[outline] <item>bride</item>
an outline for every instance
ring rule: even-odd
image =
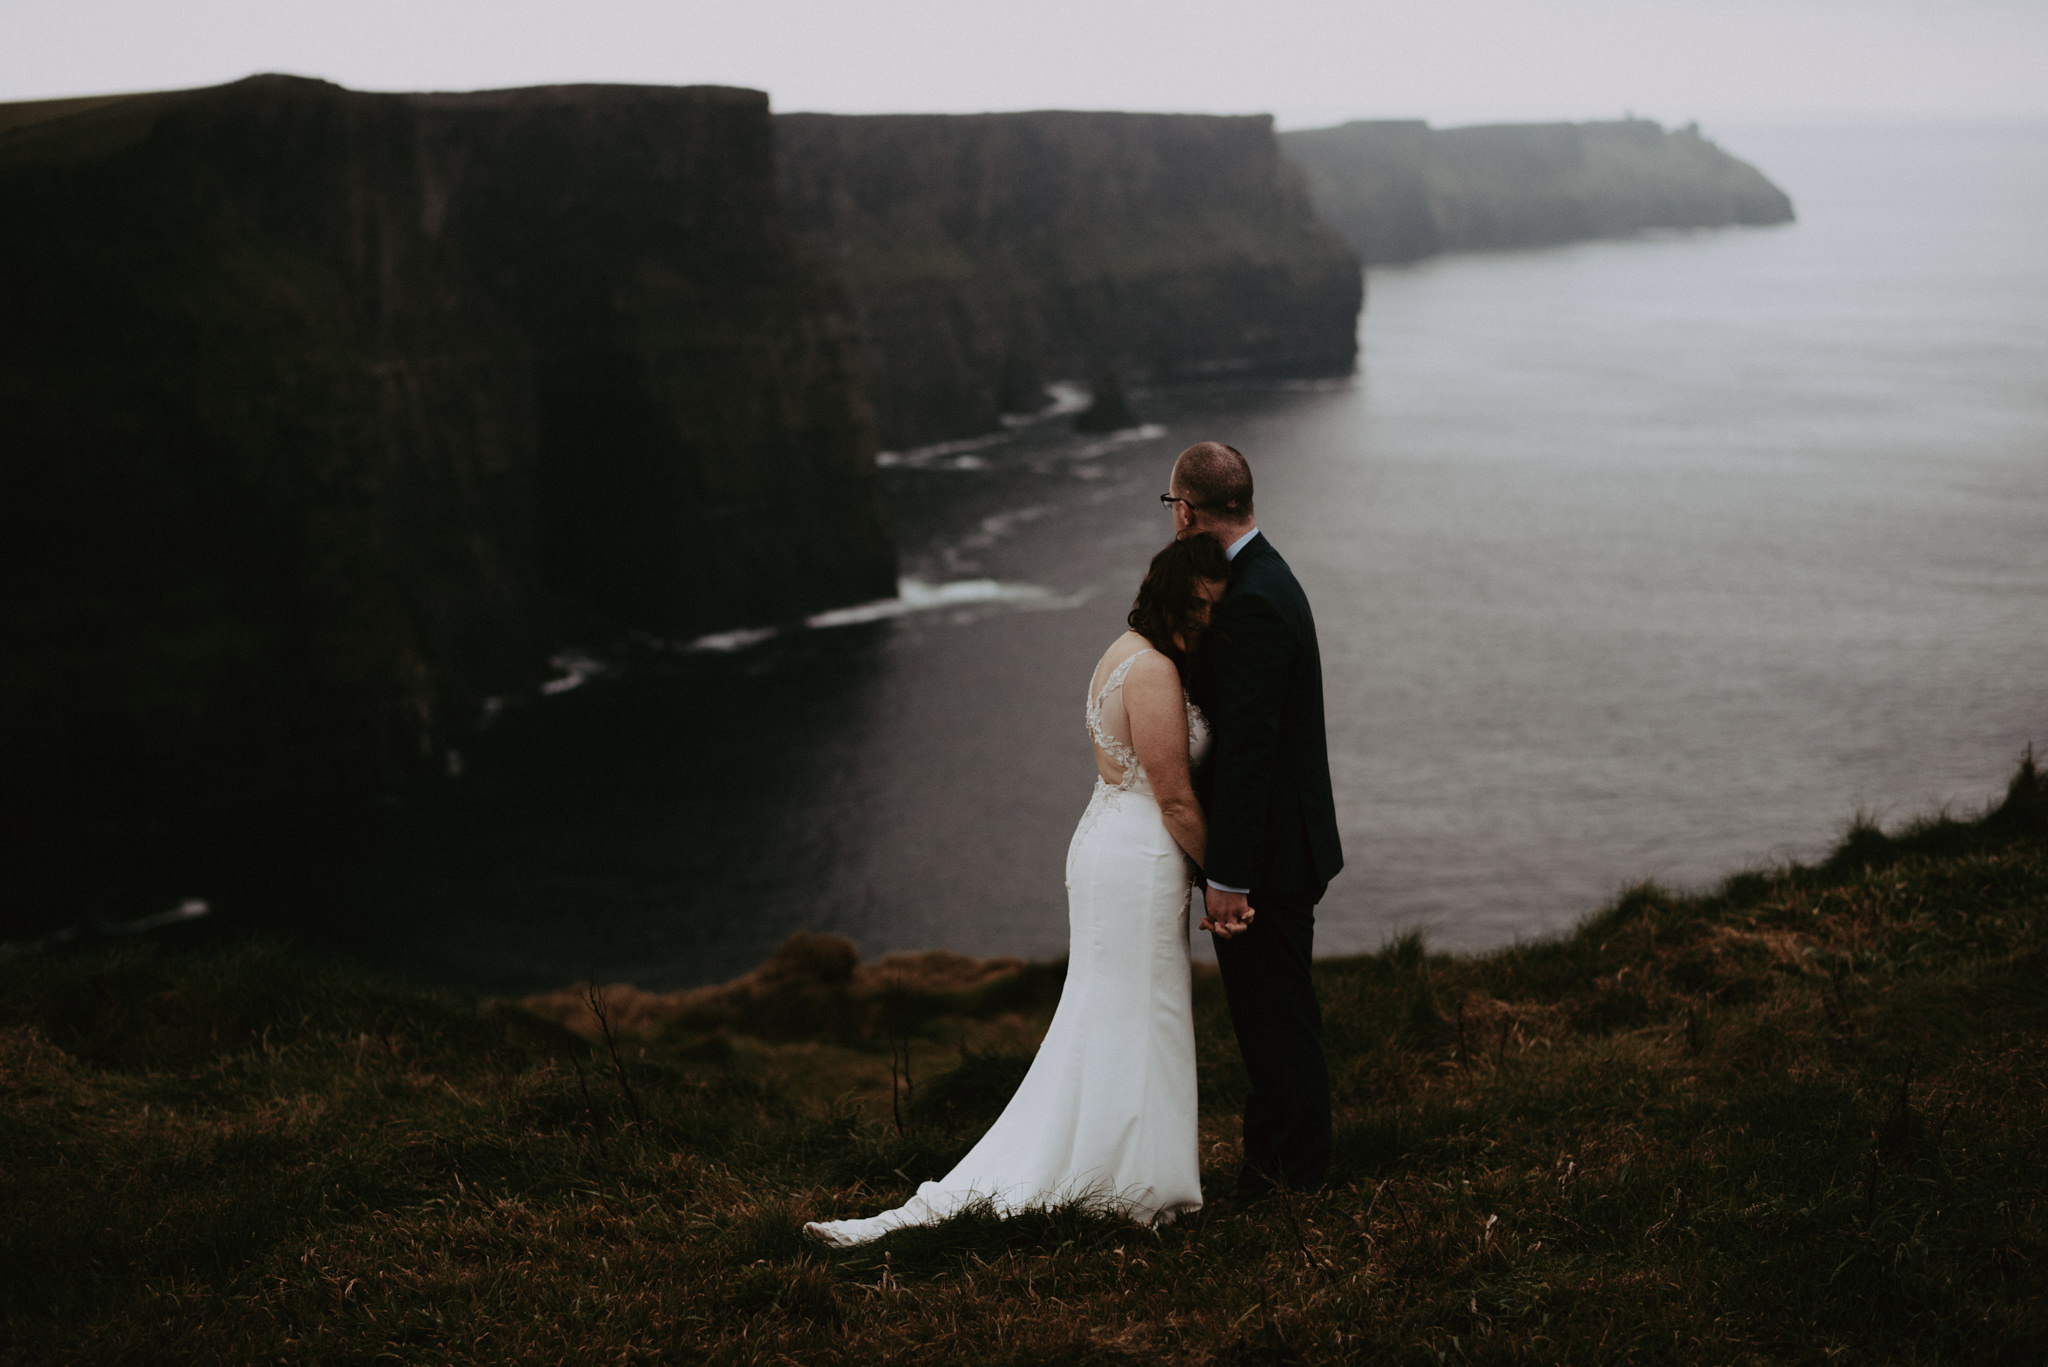
[[[1195,1065],[1188,952],[1189,869],[1203,858],[1206,826],[1189,777],[1208,745],[1206,722],[1184,694],[1181,672],[1226,584],[1228,566],[1216,540],[1201,534],[1169,545],[1153,558],[1121,635],[1104,651],[1090,683],[1085,715],[1099,778],[1070,845],[1066,864],[1070,930],[1069,966],[1059,1005],[1031,1067],[1003,1113],[970,1152],[938,1182],[925,1182],[907,1203],[872,1217],[809,1223],[805,1232],[831,1245],[853,1247],[904,1226],[939,1222],[972,1203],[986,1201],[1001,1215],[1080,1199],[1145,1223],[1162,1223],[1200,1208]]]

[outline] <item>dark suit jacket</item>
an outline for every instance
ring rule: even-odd
[[[1231,581],[1190,667],[1191,693],[1209,720],[1214,743],[1195,783],[1209,820],[1206,877],[1218,883],[1270,893],[1317,894],[1343,867],[1327,755],[1319,649],[1309,602],[1284,559],[1263,535],[1255,536],[1231,562]]]

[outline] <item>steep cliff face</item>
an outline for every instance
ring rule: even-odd
[[[1691,126],[1668,132],[1649,120],[1611,122],[1482,126],[1438,130],[1416,121],[1361,122],[1279,135],[1286,155],[1304,170],[1319,214],[1347,237],[1369,263],[1411,261],[1442,251],[1529,246],[1632,233],[1646,229],[1773,224],[1792,219],[1791,200],[1756,169],[1726,153]]]
[[[683,635],[891,593],[895,561],[872,473],[873,438],[841,297],[795,250],[778,208],[766,97],[740,90],[579,87],[449,96],[367,95],[297,78],[260,77],[218,89],[0,110],[0,619],[9,642],[0,742],[16,790],[39,802],[124,788],[143,806],[192,792],[368,788],[425,759],[490,694],[529,684],[551,648],[635,628]]]
[[[964,116],[844,116],[792,114],[775,117],[780,178],[791,223],[849,287],[863,328],[867,380],[886,445],[909,445],[991,429],[1001,414],[1040,408],[1046,381],[1115,372],[1126,381],[1232,372],[1307,375],[1350,373],[1362,285],[1356,257],[1315,215],[1297,171],[1280,157],[1269,118],[1045,112]]]

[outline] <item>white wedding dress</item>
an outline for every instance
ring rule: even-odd
[[[1188,949],[1189,873],[1134,751],[1121,689],[1131,664],[1147,647],[1119,661],[1088,701],[1086,720],[1094,745],[1122,780],[1113,785],[1100,778],[1071,842],[1066,865],[1070,929],[1069,965],[1059,1005],[1030,1069],[1001,1116],[956,1167],[937,1182],[925,1182],[908,1203],[873,1217],[812,1223],[805,1231],[830,1244],[853,1247],[908,1225],[936,1223],[975,1202],[986,1201],[1002,1215],[1082,1199],[1146,1223],[1162,1223],[1200,1208],[1196,1078]],[[1199,763],[1209,743],[1206,723],[1197,709],[1186,704],[1191,762]]]

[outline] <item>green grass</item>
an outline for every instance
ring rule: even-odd
[[[1002,1222],[977,1213],[841,1254],[806,1246],[802,1219],[879,1210],[950,1164],[1001,1106],[1057,996],[1059,973],[1039,968],[970,993],[905,995],[878,1011],[822,1012],[820,1034],[778,1038],[738,1017],[619,1042],[638,1121],[606,1050],[524,1010],[381,987],[260,948],[198,959],[119,953],[0,964],[0,1358],[7,1361],[1054,1362],[2039,1362],[2048,1339],[2048,786],[2027,763],[2001,805],[1979,820],[1935,819],[1891,835],[1860,823],[1823,864],[1745,874],[1702,896],[1635,888],[1568,937],[1473,957],[1435,956],[1411,936],[1374,955],[1319,963],[1338,1099],[1337,1180],[1325,1195],[1222,1207],[1157,1233],[1078,1207]],[[1205,1186],[1228,1184],[1242,1080],[1216,980],[1197,979]],[[891,1086],[907,1051],[913,1091]]]

